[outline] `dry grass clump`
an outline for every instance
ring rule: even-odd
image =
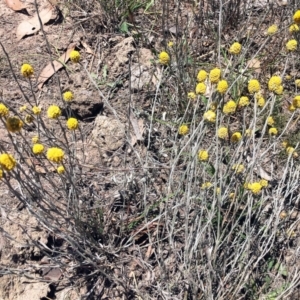
[[[162,72],[152,95],[150,109],[144,111],[147,130],[140,148],[127,142],[131,151],[124,152],[124,157],[132,155],[131,165],[123,170],[104,169],[105,176],[110,177],[120,192],[110,204],[94,192],[86,193],[89,175],[84,167],[85,141],[80,124],[70,108],[70,102],[76,100],[76,93],[69,91],[62,92],[60,105],[54,104],[43,111],[33,89],[34,68],[29,64],[22,64],[21,72],[30,88],[31,99],[18,112],[9,107],[3,98],[0,107],[0,116],[11,143],[0,146],[1,178],[8,188],[51,234],[64,241],[65,248],[47,255],[55,255],[57,262],[66,267],[64,256],[71,257],[75,265],[69,269],[70,276],[94,276],[88,297],[97,297],[95,290],[101,280],[112,288],[119,287],[128,298],[135,296],[150,299],[287,299],[300,283],[299,268],[288,259],[287,251],[297,254],[299,239],[299,220],[292,217],[299,211],[299,141],[295,134],[300,106],[298,65],[300,12],[285,6],[282,13],[274,8],[265,12],[249,6],[251,1],[215,1],[194,3],[191,9],[193,20],[180,32],[166,35],[165,26],[169,16],[179,29],[181,4],[166,0],[159,4],[131,2],[125,7],[123,1],[99,2],[105,13],[116,12],[109,22],[124,22],[125,12],[141,9],[154,12],[157,7],[162,8],[162,24],[164,32],[154,65]],[[80,63],[81,53],[75,50],[70,57],[73,63]],[[135,22],[133,35],[147,30]],[[119,112],[107,103],[106,109],[118,117]],[[209,46],[207,50],[199,39],[206,35]],[[32,142],[22,132],[30,126]],[[177,9],[171,18],[169,8],[173,4]],[[122,272],[117,272],[116,265],[123,265]],[[75,1],[73,5],[81,6]]]

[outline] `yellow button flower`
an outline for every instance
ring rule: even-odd
[[[23,125],[24,125],[22,121],[19,117],[15,116],[11,117],[8,117],[6,121],[6,127],[9,132],[14,132],[12,133],[18,132],[22,129]]]
[[[209,75],[209,79],[211,83],[218,83],[220,79],[221,75],[221,70],[219,68],[215,68],[211,70]]]
[[[59,163],[63,160],[64,156],[64,151],[61,149],[57,147],[51,147],[53,148],[49,148],[46,155],[48,160],[53,161],[51,162]]]
[[[274,24],[275,25],[272,25],[268,28],[267,33],[268,35],[272,35],[276,33],[278,30],[278,26]]]
[[[204,182],[201,186],[201,188],[202,190],[207,189],[211,187],[212,187],[212,183],[210,182]]]
[[[231,139],[232,142],[239,142],[241,140],[242,136],[240,132],[236,132],[232,134]]]
[[[244,172],[245,168],[243,164],[235,164],[232,166],[232,170],[236,173],[239,174],[243,172]]]
[[[223,107],[223,113],[226,114],[230,114],[235,112],[236,110],[237,105],[236,105],[235,101],[231,100],[229,100]]]
[[[34,73],[34,71],[33,67],[29,64],[23,64],[21,67],[21,73],[23,76],[23,77],[27,78],[31,77]]]
[[[292,105],[296,108],[300,108],[300,96],[298,95],[299,96],[295,96],[292,103],[294,104]]]
[[[19,110],[20,112],[24,112],[27,108],[27,107],[28,106],[25,105],[21,106]]]
[[[16,161],[13,156],[7,153],[4,153],[0,155],[0,164],[1,168],[7,171],[10,171],[15,168],[16,164]]]
[[[271,127],[268,132],[270,134],[268,135],[275,136],[279,133],[278,132],[277,128],[273,127]]]
[[[205,83],[201,82],[197,84],[196,89],[196,94],[205,94],[206,90],[206,86]]]
[[[293,17],[294,23],[298,24],[299,26],[300,22],[300,10],[297,10],[294,15]]]
[[[239,99],[238,106],[240,107],[244,107],[249,105],[250,103],[249,98],[245,96],[243,96]]]
[[[269,79],[268,86],[269,91],[273,92],[280,86],[281,86],[282,81],[280,76],[273,76]]]
[[[9,113],[9,109],[2,103],[0,103],[0,117],[7,117]]]
[[[254,195],[258,195],[261,191],[262,187],[260,183],[259,182],[255,182],[250,184],[249,185],[249,189]]]
[[[67,126],[69,130],[76,130],[78,127],[78,120],[75,118],[69,118],[67,122]]]
[[[37,143],[35,144],[34,144],[32,148],[32,152],[37,155],[42,154],[44,151],[44,146],[41,144]]]
[[[228,129],[225,127],[220,127],[217,132],[218,137],[221,139],[227,139],[229,136]]]
[[[41,113],[41,108],[37,106],[33,106],[32,109],[33,114],[38,115]]]
[[[216,113],[214,111],[210,110],[208,110],[208,111],[204,113],[203,118],[204,116],[204,120],[214,123],[216,120]]]
[[[59,107],[55,105],[51,105],[48,109],[47,112],[48,118],[55,119],[57,119],[60,115],[61,117],[61,111]]]
[[[264,188],[268,186],[268,181],[264,179],[261,179],[259,182],[263,189]]]
[[[250,79],[252,80],[249,80],[248,85],[248,90],[250,94],[255,94],[253,93],[259,92],[260,88],[260,84],[258,80],[254,79]]]
[[[272,116],[269,116],[267,119],[267,123],[269,126],[273,126],[275,123],[275,122]]]
[[[282,85],[277,86],[274,90],[274,93],[278,95],[282,95],[283,93],[283,89],[284,89]]]
[[[65,170],[64,166],[60,165],[57,169],[57,173],[59,174],[63,174],[65,171]]]
[[[81,56],[79,52],[75,50],[72,50],[70,54],[70,60],[74,63],[78,63],[80,59]]]
[[[174,43],[171,41],[169,41],[167,45],[169,46],[167,47],[171,47],[170,48],[174,46]]]
[[[298,46],[297,40],[293,39],[291,40],[289,40],[286,44],[286,49],[289,51],[296,51],[297,49],[297,44]]]
[[[198,155],[199,160],[202,161],[207,161],[209,157],[209,155],[207,151],[205,150],[199,150]]]
[[[170,57],[168,53],[164,51],[160,53],[159,56],[159,61],[162,65],[166,65],[169,64],[170,60]]]
[[[189,132],[189,127],[185,124],[184,124],[180,126],[178,130],[179,135],[187,135]]]
[[[189,92],[188,95],[188,99],[193,100],[197,99],[196,98],[196,94],[193,92]]]
[[[299,88],[300,88],[300,79],[296,79],[295,81],[295,85]]]
[[[241,52],[242,46],[240,43],[236,42],[232,44],[229,50],[230,53],[234,55],[238,55]]]
[[[32,143],[34,144],[38,143],[39,139],[39,137],[38,136],[34,136],[33,138],[32,136]]]
[[[296,24],[292,24],[289,28],[289,32],[292,33],[300,31],[299,30],[299,26]]]
[[[197,75],[197,78],[198,82],[202,82],[206,80],[207,76],[207,72],[204,70],[200,70]]]
[[[228,89],[228,84],[226,80],[220,80],[218,83],[217,87],[217,91],[221,94],[227,93],[226,92]]]
[[[70,91],[65,91],[67,92],[63,93],[63,99],[67,102],[69,102],[73,100],[74,98],[74,96],[72,92]]]

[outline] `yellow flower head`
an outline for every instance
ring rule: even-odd
[[[0,117],[7,117],[9,113],[9,109],[2,103],[0,103]]]
[[[229,100],[223,107],[223,113],[226,114],[234,113],[236,110],[237,105],[236,105],[235,101],[231,100]]]
[[[259,107],[264,107],[265,103],[265,99],[264,98],[260,92],[259,92],[255,94],[255,98],[256,102]]]
[[[199,150],[198,155],[199,160],[202,161],[207,161],[209,157],[209,155],[207,151],[205,150]]]
[[[279,133],[278,132],[277,128],[273,127],[271,127],[268,132],[269,134],[270,135],[275,136]]]
[[[248,187],[251,192],[255,195],[258,195],[261,191],[262,187],[260,183],[259,182],[255,182],[248,185],[250,186]]]
[[[267,123],[269,126],[273,126],[275,123],[275,122],[272,116],[269,116],[267,119]]]
[[[286,44],[286,49],[289,51],[296,51],[297,49],[297,44],[298,46],[297,40],[293,39],[291,40],[289,40]]]
[[[196,94],[193,92],[189,92],[188,95],[188,99],[193,100],[197,99],[196,98]]]
[[[208,110],[208,111],[204,113],[203,118],[204,116],[204,120],[214,123],[216,120],[216,113],[214,111],[210,110]]]
[[[249,80],[248,85],[248,90],[250,94],[255,94],[253,93],[259,92],[260,88],[260,84],[258,80],[254,79],[250,79],[252,80]]]
[[[287,141],[283,141],[281,144],[283,148],[287,148],[289,144]]]
[[[169,41],[167,45],[169,46],[167,47],[171,47],[169,48],[173,47],[174,43],[171,41]]]
[[[69,118],[67,121],[67,126],[69,130],[76,130],[78,127],[78,120],[75,118]]]
[[[218,83],[217,87],[217,91],[221,94],[227,93],[226,92],[228,88],[228,84],[226,80],[220,80]]]
[[[295,108],[300,108],[300,96],[298,95],[299,96],[295,96],[292,103]]]
[[[278,30],[278,26],[274,24],[275,25],[272,25],[268,28],[267,33],[268,35],[272,35],[276,33]]]
[[[241,51],[242,45],[240,43],[236,42],[232,44],[229,50],[230,53],[234,55],[238,55]]]
[[[300,24],[300,10],[297,10],[294,14],[293,18],[294,22],[294,23],[299,24]]]
[[[249,128],[245,130],[245,136],[247,137],[251,137],[253,133],[253,131]]]
[[[35,118],[31,115],[26,115],[25,118],[25,122],[28,124],[32,123],[34,119]]]
[[[60,165],[57,169],[57,173],[59,174],[63,174],[65,171],[65,170],[64,166]]]
[[[64,151],[62,149],[55,147],[51,148],[49,148],[47,152],[47,159],[51,161],[56,163],[60,163],[63,160],[64,156]]]
[[[284,86],[280,85],[274,89],[274,93],[278,95],[282,95],[283,93],[283,87]]]
[[[9,132],[14,132],[12,133],[18,132],[22,129],[23,125],[23,123],[19,117],[15,116],[11,117],[8,117],[6,120],[6,127]]]
[[[297,107],[296,107],[292,104],[291,103],[288,107],[288,109],[291,113],[292,112],[296,111]]]
[[[261,179],[259,182],[262,187],[263,188],[268,186],[268,181],[264,179]]]
[[[13,156],[7,153],[4,153],[0,155],[0,164],[1,168],[7,171],[11,171],[16,165],[16,161]]]
[[[200,70],[197,75],[197,78],[198,82],[202,82],[206,80],[207,76],[207,72],[204,70]]]
[[[215,68],[211,70],[209,75],[209,79],[211,83],[218,83],[220,79],[221,75],[221,70],[219,68]]]
[[[184,124],[180,126],[178,131],[179,135],[187,135],[189,132],[189,127],[185,124]]]
[[[39,139],[39,137],[38,136],[34,136],[33,138],[32,136],[32,143],[34,144],[38,143]]]
[[[292,155],[295,151],[295,148],[294,148],[290,146],[286,148],[286,151],[288,155]]]
[[[228,130],[226,127],[220,127],[217,132],[218,137],[221,139],[227,139],[229,135]]]
[[[300,88],[300,79],[296,79],[295,81],[295,85],[299,88]]]
[[[166,65],[169,64],[170,60],[170,57],[168,53],[164,51],[160,53],[159,56],[159,61],[162,65]]]
[[[48,109],[47,112],[48,118],[55,119],[56,119],[61,115],[61,111],[59,107],[55,105],[51,105]]]
[[[292,24],[289,28],[289,32],[292,33],[300,31],[299,30],[299,26],[296,24]]]
[[[21,67],[21,73],[23,76],[23,77],[27,78],[31,77],[34,73],[34,71],[33,67],[29,64],[23,64]]]
[[[24,112],[27,108],[27,107],[28,106],[25,105],[21,106],[19,110],[20,112]]]
[[[41,144],[37,143],[35,144],[34,144],[32,148],[32,152],[37,155],[42,154],[44,151],[44,146]]]
[[[67,92],[63,93],[63,99],[67,102],[69,102],[73,100],[74,98],[74,96],[72,92],[70,91],[65,91]]]
[[[205,83],[201,82],[197,84],[196,89],[196,94],[205,94],[206,90],[206,86]]]
[[[80,59],[81,56],[79,52],[75,50],[72,50],[70,54],[70,60],[74,63],[78,63]]]
[[[286,75],[285,78],[287,80],[291,80],[292,76],[290,75]]]
[[[242,136],[240,132],[236,132],[232,134],[231,139],[232,142],[239,142],[241,140]]]
[[[241,107],[248,106],[250,103],[249,98],[245,96],[243,96],[239,99],[238,106]]]
[[[201,189],[204,190],[209,188],[213,185],[212,184],[211,182],[205,182],[201,185]]]
[[[32,109],[33,114],[38,115],[41,113],[41,108],[37,106],[33,106]]]
[[[282,81],[280,76],[272,76],[269,81],[268,83],[268,87],[269,91],[273,92],[277,89],[278,89],[279,86],[281,86]]]
[[[234,164],[232,168],[232,171],[233,169],[235,173],[239,174],[243,172],[244,172],[245,168],[244,165],[240,164]]]
[[[210,106],[210,110],[214,111],[214,113],[217,109],[218,104],[216,102],[212,102]]]

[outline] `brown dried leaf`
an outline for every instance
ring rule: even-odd
[[[88,43],[82,42],[81,41],[81,45],[86,49],[86,52],[95,56],[96,56],[96,55],[92,49],[86,44]]]
[[[52,281],[56,281],[59,280],[62,274],[62,271],[57,267],[52,268],[48,267],[49,268],[44,268],[42,272],[43,276],[44,279]]]
[[[56,72],[61,69],[68,60],[70,56],[71,51],[75,49],[76,43],[71,43],[73,44],[70,44],[66,51],[58,60],[54,60],[53,62],[48,64],[42,71],[39,76],[38,81],[38,88],[41,89],[46,81],[54,75],[55,73]]]
[[[38,14],[35,14],[32,18],[19,24],[16,34],[17,36],[17,40],[21,40],[24,36],[31,35],[35,33],[40,30],[40,24],[38,16]],[[47,23],[51,19],[53,11],[53,7],[48,7],[39,12],[40,19],[43,24]]]
[[[19,11],[27,8],[26,7],[20,0],[5,0],[7,6],[13,10],[15,11]]]
[[[252,69],[255,71],[253,72],[260,73],[261,73],[260,62],[258,59],[252,58],[254,59],[249,60],[247,66],[247,67]]]

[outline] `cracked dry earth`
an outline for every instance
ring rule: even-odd
[[[92,172],[94,167],[98,165],[115,168],[122,167],[124,160],[124,144],[128,141],[132,147],[143,138],[144,128],[144,120],[133,115],[130,120],[133,130],[128,132],[127,104],[120,99],[128,98],[128,80],[123,76],[128,73],[129,56],[131,59],[131,89],[135,92],[154,85],[160,77],[160,69],[152,66],[151,62],[154,58],[151,51],[145,48],[137,49],[132,37],[126,38],[116,35],[103,34],[96,37],[82,32],[74,32],[71,19],[66,8],[58,10],[46,1],[37,1],[40,9],[46,8],[52,10],[49,19],[43,27],[43,31],[34,29],[32,33],[23,37],[17,30],[20,23],[31,19],[36,12],[33,0],[22,1],[27,10],[15,11],[7,6],[5,0],[0,0],[0,40],[4,49],[0,50],[1,67],[0,72],[0,83],[1,99],[17,111],[24,104],[24,99],[12,75],[11,68],[27,94],[29,94],[29,84],[18,74],[21,64],[28,62],[35,68],[34,91],[43,112],[51,104],[58,104],[60,100],[60,90],[55,76],[49,78],[40,89],[36,80],[50,60],[43,32],[45,33],[52,50],[52,57],[57,57],[65,52],[72,43],[81,53],[82,58],[81,65],[68,64],[58,72],[62,91],[70,89],[75,93],[75,99],[71,105],[72,110],[81,122],[82,130],[85,140],[86,157],[83,166],[88,174]],[[0,265],[5,276],[0,276],[0,300],[20,299],[78,299],[88,292],[85,286],[79,284],[74,287],[64,281],[66,271],[59,268],[54,261],[43,254],[37,244],[50,249],[60,246],[36,219],[25,210],[1,181],[0,184]],[[141,108],[150,108],[148,99],[135,94],[131,99],[133,107],[138,100]],[[6,129],[1,123],[0,128],[1,142],[10,144]],[[117,188],[105,192],[105,198],[113,199]],[[30,139],[34,134],[30,131],[25,131],[24,135]],[[18,188],[18,182],[12,182],[13,188]],[[59,287],[52,283],[60,282]],[[6,57],[5,51],[10,59],[10,63]],[[104,178],[108,185],[110,179]],[[98,92],[100,85],[102,92]],[[108,68],[109,74],[105,73]]]

